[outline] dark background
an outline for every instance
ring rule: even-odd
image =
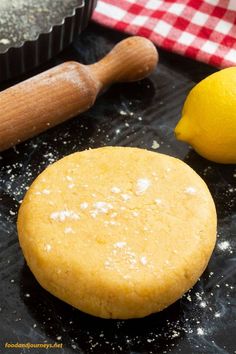
[[[175,140],[173,130],[180,116],[182,105],[189,90],[199,81],[216,70],[206,65],[160,50],[160,62],[156,70],[149,78],[139,82],[115,85],[103,94],[89,111],[0,155],[0,288],[0,353],[29,353],[26,349],[4,349],[4,343],[52,343],[56,342],[63,343],[64,349],[49,349],[50,353],[137,353],[228,354],[236,353],[236,301],[235,258],[236,240],[236,168],[232,165],[222,165],[211,163],[197,155],[189,146]],[[135,146],[152,150],[154,139],[161,145],[156,151],[178,157],[190,165],[206,182],[215,200],[218,216],[218,241],[213,255],[206,271],[194,288],[180,300],[163,312],[142,319],[125,321],[103,320],[84,314],[55,298],[39,286],[25,263],[18,243],[16,228],[17,210],[27,188],[36,176],[49,164],[68,154],[89,148],[110,145]],[[67,60],[77,60],[83,63],[92,63],[100,58],[111,49],[114,44],[126,36],[119,33],[91,24],[74,44],[46,66],[40,68],[38,72]],[[45,353],[46,349],[30,349],[31,353]],[[15,82],[9,82],[1,85],[2,90]]]

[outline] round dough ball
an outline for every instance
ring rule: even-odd
[[[141,149],[122,147],[106,147],[76,153],[68,156],[49,166],[32,184],[25,197],[19,212],[18,229],[20,244],[29,267],[42,287],[60,299],[87,313],[104,318],[112,318],[123,319],[141,317],[162,310],[177,300],[194,285],[206,267],[214,247],[216,236],[216,215],[214,203],[205,183],[188,165],[175,158]]]

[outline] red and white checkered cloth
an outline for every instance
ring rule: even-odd
[[[144,36],[150,39],[159,46],[166,49],[221,68],[236,65],[236,0],[180,0],[176,1],[172,0],[98,0],[98,4],[92,19],[101,24],[114,29],[132,34]]]

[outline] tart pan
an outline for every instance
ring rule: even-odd
[[[12,40],[12,33],[19,34],[18,30],[22,30],[22,23],[16,20],[12,21],[11,26],[7,26],[7,32],[1,15],[0,18],[0,81],[5,81],[25,73],[44,63],[56,55],[70,44],[87,25],[98,0],[63,0],[49,1],[43,2],[42,0],[38,2],[44,4],[44,11],[39,12],[33,19],[33,25],[28,27],[28,31],[34,30],[34,34],[30,33],[21,33],[21,38],[17,41]],[[26,12],[20,11],[25,9],[13,6],[17,1],[24,3],[29,7],[31,3],[38,4],[33,0],[28,1],[24,0],[9,0],[6,4],[12,3],[10,11],[11,16],[10,20],[23,16],[21,21],[32,21],[32,16],[28,7]],[[55,5],[57,2],[59,7],[63,3],[74,4],[66,9],[64,14],[60,11],[57,13]],[[46,21],[45,16],[45,3],[48,7],[46,12],[51,15],[52,23]],[[0,16],[3,5],[0,5]],[[22,41],[22,37],[27,39]]]

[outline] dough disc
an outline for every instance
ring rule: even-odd
[[[169,156],[135,148],[119,147],[107,147],[75,153],[68,156],[49,166],[32,184],[25,197],[19,212],[18,229],[20,244],[29,267],[42,287],[54,295],[84,312],[104,318],[118,318],[123,319],[141,317],[162,310],[177,300],[194,285],[206,267],[214,247],[216,238],[216,215],[214,203],[206,185],[200,177],[185,163]]]

